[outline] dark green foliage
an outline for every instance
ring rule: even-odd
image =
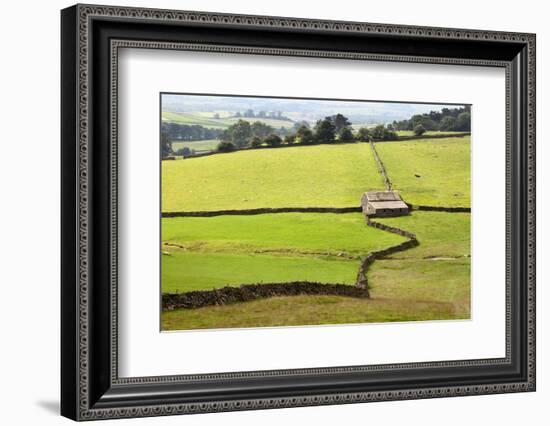
[[[254,136],[250,141],[249,146],[255,148],[260,147],[263,143],[262,139],[260,137],[256,136]]]
[[[354,140],[354,136],[352,131],[351,128],[347,127],[344,127],[339,133],[339,140],[347,142],[352,141]]]
[[[441,121],[440,126],[440,130],[445,131],[452,131],[456,126],[456,118],[452,116],[445,116]]]
[[[274,131],[273,127],[270,126],[264,123],[259,121],[256,121],[252,123],[250,127],[252,135],[255,136],[262,138],[268,136],[268,135],[273,133]]]
[[[169,136],[166,132],[162,132],[161,135],[161,158],[165,158],[172,154],[172,145],[171,140]]]
[[[305,144],[307,145],[315,143],[315,139],[313,133],[309,128],[305,126],[301,126],[296,132],[296,136],[301,144]]]
[[[470,131],[470,124],[471,120],[470,113],[468,112],[461,112],[457,117],[457,121],[455,130],[458,131]]]
[[[230,142],[238,148],[244,147],[248,144],[252,134],[251,126],[249,122],[244,120],[239,120],[228,128],[221,134],[220,139],[225,142]]]
[[[377,126],[370,130],[370,135],[371,139],[379,141],[384,140],[397,140],[398,136],[396,132],[389,130],[383,125],[377,125]]]
[[[295,143],[296,141],[296,135],[286,135],[284,139],[284,143],[291,145]]]
[[[419,125],[416,125],[413,131],[416,136],[419,136],[425,133],[426,132],[426,128],[421,124],[417,124]]]
[[[415,126],[422,125],[426,130],[453,131],[471,131],[470,112],[471,107],[467,105],[460,108],[442,108],[441,112],[432,111],[426,114],[419,114],[415,115],[408,120],[396,121],[393,122],[393,126],[395,130],[414,130]]]
[[[293,126],[294,130],[296,130],[296,131],[302,127],[310,128],[309,123],[306,121],[297,121],[299,122],[295,122]]]
[[[186,146],[180,149],[175,152],[175,155],[184,157],[191,156],[195,154],[195,150],[189,148],[189,147]]]
[[[369,141],[371,137],[371,134],[370,130],[366,127],[361,127],[357,132],[357,140],[362,141]]]
[[[187,125],[170,122],[168,123],[162,123],[162,132],[166,133],[171,140],[191,141],[213,139],[218,138],[222,132],[220,129],[207,128],[200,125]]]
[[[230,152],[235,150],[237,148],[236,147],[232,142],[226,141],[222,141],[218,144],[217,149],[220,152]]]
[[[274,134],[270,134],[264,138],[264,141],[268,146],[273,147],[281,145],[282,141],[282,140],[278,135]]]
[[[340,134],[342,130],[346,128],[350,128],[352,123],[348,120],[348,118],[343,115],[339,113],[325,119],[330,119],[335,128],[335,133]]]
[[[319,143],[329,143],[334,142],[335,138],[336,128],[331,119],[328,117],[322,120],[318,120],[315,127],[315,140]]]

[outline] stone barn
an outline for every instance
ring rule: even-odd
[[[409,207],[401,198],[397,192],[393,191],[374,191],[372,192],[365,192],[361,199],[361,205],[363,213],[367,216],[380,217],[391,217],[409,214]]]

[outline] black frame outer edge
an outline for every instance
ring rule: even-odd
[[[418,388],[522,382],[527,380],[527,285],[519,285],[527,276],[527,197],[526,192],[528,175],[527,118],[527,50],[524,43],[445,40],[365,34],[318,33],[296,29],[264,29],[217,25],[130,22],[126,19],[94,18],[92,32],[90,97],[93,98],[89,133],[90,151],[90,275],[89,326],[90,330],[89,375],[89,410],[139,407],[156,405],[326,394],[334,392],[359,392],[403,389],[412,382]],[[108,252],[110,224],[109,212],[110,170],[109,145],[97,142],[109,139],[109,42],[112,38],[211,43],[223,41],[228,44],[358,51],[425,56],[451,56],[477,59],[484,55],[489,59],[510,61],[512,77],[511,107],[512,111],[512,249],[521,253],[512,260],[513,281],[518,284],[512,289],[512,363],[507,366],[460,367],[446,368],[420,368],[363,373],[320,374],[297,377],[279,376],[233,380],[212,380],[205,382],[130,384],[112,384],[110,377],[109,264]],[[62,277],[61,300],[62,342],[61,414],[72,419],[80,420],[78,370],[78,256],[76,243],[78,203],[77,139],[78,133],[78,35],[79,5],[62,11],[61,67],[62,71],[62,112],[61,116],[62,206]]]
[[[77,248],[76,243],[77,221],[77,174],[76,170],[77,160],[77,89],[76,85],[77,69],[77,51],[78,47],[77,30],[77,6],[63,10],[61,17],[61,162],[62,167],[61,174],[61,401],[60,410],[62,415],[75,420],[78,412],[77,401],[78,390],[77,381],[77,367],[78,359],[77,340],[77,323],[78,319],[77,306]]]

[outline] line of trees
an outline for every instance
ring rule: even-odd
[[[247,109],[246,111],[240,112],[235,113],[234,117],[241,118],[241,117],[246,118],[269,118],[273,119],[290,121],[290,118],[283,115],[281,111],[267,111],[261,110],[257,112],[251,109]]]
[[[423,134],[416,131],[422,132],[422,128],[425,131],[458,131],[467,132],[471,131],[471,110],[470,106],[465,106],[460,108],[444,108],[440,111],[432,111],[428,113],[413,115],[409,120],[394,121],[391,126],[396,130],[411,130],[418,134]]]
[[[218,139],[222,131],[221,129],[209,128],[199,125],[188,125],[175,123],[169,122],[171,123],[162,123],[161,131],[167,134],[167,135],[171,140],[194,141],[212,139]]]
[[[223,132],[220,136],[221,141],[216,149],[221,152],[228,152],[245,148],[257,148],[262,146],[275,147],[284,144],[289,145],[298,144],[307,145],[376,140],[398,140],[398,135],[394,130],[384,125],[379,125],[373,128],[361,127],[356,133],[352,128],[352,124],[347,117],[341,114],[336,114],[317,121],[313,128],[305,121],[295,123],[293,129],[287,130],[285,135],[279,134],[270,126],[258,121],[251,124],[247,121],[241,119]]]

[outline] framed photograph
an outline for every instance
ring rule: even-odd
[[[62,85],[62,371],[61,412],[73,420],[86,420],[535,391],[535,36],[531,34],[84,5],[77,5],[61,11]]]

